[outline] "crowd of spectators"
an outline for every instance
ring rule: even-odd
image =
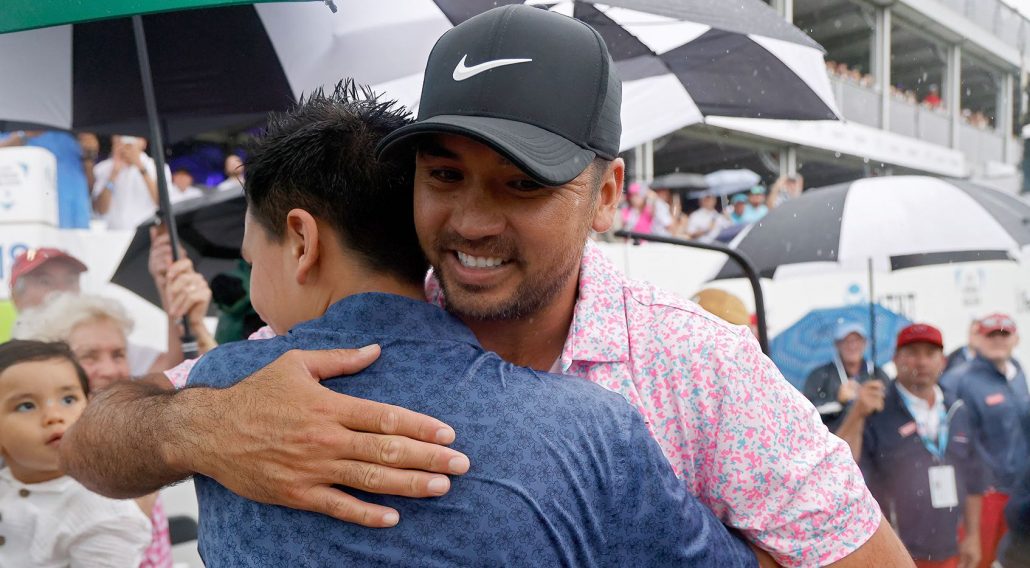
[[[841,321],[834,335],[835,352],[832,360],[812,371],[802,391],[815,406],[826,425],[849,445],[861,467],[867,484],[919,567],[961,567],[1022,566],[1015,561],[1027,553],[1024,533],[1008,534],[1008,524],[1030,515],[1025,503],[1030,468],[1030,391],[1021,364],[1012,357],[1019,338],[1015,321],[1009,315],[993,313],[973,322],[968,345],[945,357],[943,336],[937,328],[926,324],[911,324],[897,335],[893,362],[897,377],[891,378],[865,356],[868,339],[862,323]]]
[[[901,101],[927,109],[943,113],[947,113],[947,105],[941,94],[939,84],[928,84],[925,94],[921,96],[915,90],[899,85],[891,85],[890,90],[892,96],[897,100]],[[833,77],[867,88],[874,88],[877,81],[873,75],[851,67],[845,63],[827,60],[826,67],[829,74]],[[981,110],[974,110],[964,107],[961,112],[962,119],[971,126],[981,129],[994,128],[994,118]]]
[[[687,194],[661,187],[651,187],[644,183],[636,182],[629,184],[616,221],[617,227],[627,231],[674,237],[703,242],[728,242],[744,227],[761,220],[773,209],[789,200],[800,196],[804,188],[803,176],[798,175],[779,177],[767,191],[764,185],[756,185],[744,191],[721,197],[718,191],[713,189]],[[613,239],[609,234],[597,238]]]
[[[147,140],[138,137],[114,135],[110,137],[110,152],[101,160],[101,143],[96,135],[89,133],[72,134],[59,131],[16,131],[0,135],[0,148],[22,146],[45,148],[55,155],[57,167],[56,185],[60,228],[89,228],[92,220],[101,221],[106,228],[114,230],[131,230],[153,216],[159,207],[156,165],[152,157],[147,154]],[[225,159],[223,180],[212,188],[196,185],[193,174],[187,166],[178,166],[173,170],[166,165],[164,174],[168,183],[170,200],[174,203],[200,197],[211,192],[242,189],[243,163],[239,155],[230,153]]]

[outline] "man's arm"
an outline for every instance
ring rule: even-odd
[[[319,385],[318,380],[357,372],[371,364],[380,354],[377,346],[357,350],[291,351],[248,378],[227,389],[193,388],[173,391],[168,380],[160,375],[139,381],[115,384],[96,396],[77,423],[68,430],[61,444],[62,460],[68,473],[92,490],[116,499],[138,497],[197,473],[209,476],[239,495],[256,501],[316,512],[370,527],[393,526],[399,519],[395,510],[366,503],[332,487],[337,484],[369,492],[415,497],[440,496],[450,489],[450,480],[444,474],[464,474],[470,465],[466,456],[440,445],[454,442],[454,430],[437,420],[397,407],[337,394]]]
[[[866,568],[870,567],[895,568],[905,568],[914,567],[914,562],[909,554],[886,520],[882,519],[878,528],[871,538],[855,551],[838,561],[828,565],[832,568]]]

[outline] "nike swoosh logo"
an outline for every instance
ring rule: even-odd
[[[489,61],[469,67],[465,66],[467,55],[465,55],[458,63],[453,72],[452,77],[455,81],[462,81],[472,77],[485,71],[499,67],[521,63],[531,62],[533,59],[501,59]]]

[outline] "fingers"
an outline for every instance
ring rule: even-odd
[[[348,459],[387,466],[392,468],[461,475],[467,472],[470,464],[468,458],[455,450],[433,443],[425,442],[398,435],[384,435],[356,432],[344,443]]]
[[[394,495],[415,498],[419,498],[440,496],[448,492],[451,484],[447,476],[424,472],[398,469],[358,461],[342,460],[335,463],[333,483],[372,493]]]
[[[396,406],[349,397],[337,401],[337,412],[341,424],[352,430],[364,432],[391,434],[435,444],[449,444],[453,442],[456,433],[449,426],[434,418]]]
[[[368,367],[379,357],[380,349],[378,345],[371,345],[356,349],[344,349],[311,351],[301,350],[289,351],[274,362],[270,366],[285,367],[287,371],[298,369],[303,371],[316,380],[321,380],[356,373]]]
[[[399,515],[396,510],[378,505],[363,502],[344,492],[325,486],[311,488],[302,499],[296,503],[296,508],[317,512],[337,519],[342,521],[356,524],[371,528],[386,528],[394,526],[399,522]]]

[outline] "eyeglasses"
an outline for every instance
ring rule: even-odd
[[[979,325],[981,329],[1004,330],[1013,330],[1017,328],[1015,322],[1012,318],[1005,316],[991,316],[980,321]]]

